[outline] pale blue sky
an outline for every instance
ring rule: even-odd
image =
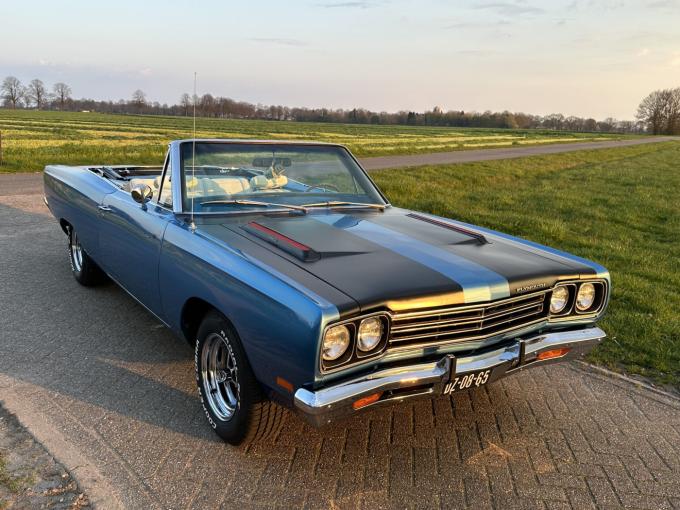
[[[375,110],[428,109],[436,105],[446,109],[479,110],[504,110],[631,119],[641,98],[654,89],[680,85],[680,0],[635,0],[515,1],[371,0],[251,1],[247,2],[170,0],[97,2],[92,0],[9,2],[0,9],[0,78],[12,73],[25,82],[37,76],[49,84],[60,80],[70,84],[76,97],[127,99],[136,88],[143,89],[151,101],[176,102],[182,92],[191,92],[194,71],[199,72],[199,94],[206,91],[256,103],[296,106],[365,107]]]

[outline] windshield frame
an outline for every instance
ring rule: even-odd
[[[177,214],[192,214],[192,209],[184,207],[185,189],[185,173],[183,157],[185,144],[206,144],[229,145],[261,146],[270,145],[292,150],[298,148],[303,149],[307,147],[325,147],[341,151],[356,165],[356,169],[365,180],[364,186],[369,188],[367,192],[375,194],[375,198],[379,199],[376,203],[384,207],[390,207],[389,201],[360,163],[344,145],[319,142],[273,140],[223,139],[189,139],[172,142],[170,146],[173,180],[172,186],[173,200],[173,211]],[[215,211],[194,211],[193,214],[197,216],[206,215],[229,215],[233,214],[274,212],[287,210],[283,204],[280,209],[272,207],[269,211],[261,208]]]

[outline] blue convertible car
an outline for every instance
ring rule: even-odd
[[[607,306],[611,287],[608,271],[593,262],[500,233],[440,217],[393,207],[345,147],[330,144],[269,141],[216,140],[188,140],[171,142],[163,167],[108,166],[88,167],[47,166],[44,173],[46,203],[68,237],[70,261],[75,280],[86,286],[112,279],[176,333],[187,339],[195,349],[195,376],[207,420],[221,437],[234,445],[266,437],[279,428],[287,406],[318,426],[365,409],[420,397],[432,398],[481,386],[516,371],[581,356],[606,336],[595,324]]]

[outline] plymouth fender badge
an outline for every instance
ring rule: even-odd
[[[537,284],[525,285],[527,286],[517,287],[516,289],[516,293],[522,293],[534,290],[541,289],[546,287],[546,283],[535,283]]]

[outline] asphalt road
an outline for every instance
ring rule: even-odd
[[[530,156],[572,152],[582,150],[589,150],[622,147],[676,140],[680,140],[679,137],[655,136],[628,140],[620,140],[596,142],[582,142],[542,145],[521,147],[484,149],[409,155],[389,156],[366,158],[361,159],[362,166],[368,170],[426,165],[453,164],[470,162],[518,158]]]
[[[102,508],[297,508],[408,508],[586,508],[591,507],[680,508],[680,401],[574,364],[531,370],[481,389],[447,398],[371,411],[318,432],[291,415],[278,438],[244,451],[219,442],[205,422],[193,380],[191,348],[170,333],[114,284],[90,290],[79,286],[69,273],[65,237],[42,204],[37,176],[0,177],[0,399],[75,477],[92,502]]]

